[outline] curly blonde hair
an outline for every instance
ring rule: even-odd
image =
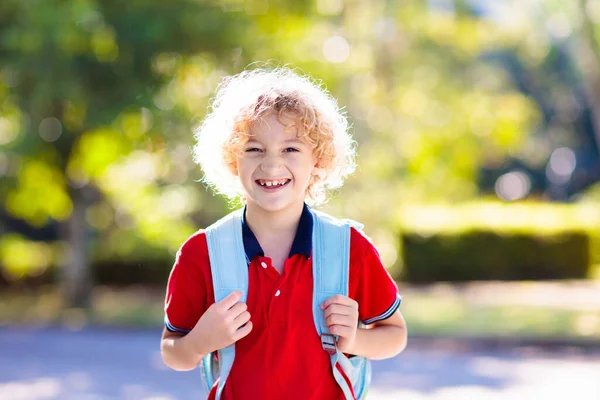
[[[204,174],[203,182],[231,200],[243,198],[243,191],[240,181],[236,175],[238,155],[251,136],[251,128],[259,119],[271,113],[275,113],[281,122],[283,115],[293,121],[299,136],[304,138],[312,147],[317,160],[318,173],[312,177],[308,185],[306,201],[313,206],[325,203],[327,190],[340,188],[345,178],[355,170],[355,144],[348,131],[348,123],[346,117],[326,89],[306,76],[297,73],[286,67],[278,67],[271,69],[262,68],[244,71],[238,74],[224,79],[219,85],[211,106],[212,110],[195,133],[194,160],[202,167]]]

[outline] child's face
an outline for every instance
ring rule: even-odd
[[[250,132],[252,136],[237,159],[237,167],[238,176],[244,189],[248,208],[258,207],[265,211],[272,212],[282,211],[297,206],[304,202],[307,188],[317,163],[312,146],[303,138],[297,138],[297,131],[295,127],[285,127],[294,121],[282,116],[283,125],[274,114],[269,114],[257,122],[252,128]]]

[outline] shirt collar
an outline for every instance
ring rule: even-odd
[[[298,254],[298,255],[303,254],[309,259],[312,249],[312,240],[313,218],[308,205],[304,204],[297,231],[288,257]],[[243,243],[248,262],[258,255],[264,256],[264,252],[259,243],[256,237],[247,224],[245,216],[246,212],[246,208],[244,208],[242,223]]]

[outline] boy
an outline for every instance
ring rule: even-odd
[[[160,344],[164,362],[174,370],[190,370],[196,367],[205,355],[235,343],[235,360],[220,398],[228,400],[259,399],[345,399],[344,395],[333,376],[330,360],[315,329],[312,311],[311,241],[313,218],[306,203],[317,204],[324,202],[326,189],[338,188],[354,168],[354,150],[346,120],[331,97],[316,84],[284,67],[279,69],[246,71],[221,83],[210,113],[196,135],[195,159],[205,171],[205,182],[229,198],[241,197],[245,205],[242,223],[243,243],[248,263],[249,285],[247,303],[240,302],[241,294],[235,291],[215,305],[206,237],[202,230],[190,237],[181,247],[169,279],[165,304],[165,327]],[[330,333],[338,336],[338,348],[346,354],[378,359],[393,357],[405,348],[407,337],[406,325],[398,309],[400,301],[395,284],[383,266],[376,249],[361,232],[352,228],[350,240],[349,297],[334,295],[321,305]],[[214,386],[208,399],[216,398]],[[367,328],[357,328],[359,320]]]

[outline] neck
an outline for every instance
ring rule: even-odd
[[[286,234],[296,231],[298,226],[304,205],[303,201],[298,204],[280,211],[274,212],[267,211],[253,204],[246,205],[246,222],[252,230],[258,236],[274,236]]]

